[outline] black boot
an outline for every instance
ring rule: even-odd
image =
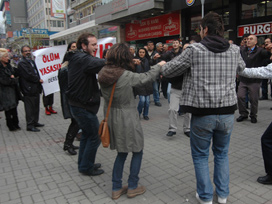
[[[74,155],[78,154],[77,153],[73,148],[72,146],[65,144],[64,145],[63,150],[66,151],[67,150],[69,154]]]
[[[69,154],[74,155],[78,154],[77,153],[74,149],[74,147],[72,143],[73,143],[74,139],[74,137],[70,134],[66,134],[66,138],[64,144],[63,150],[65,151],[67,150]]]

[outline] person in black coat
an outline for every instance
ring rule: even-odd
[[[139,95],[139,101],[137,109],[138,109],[139,115],[141,115],[143,111],[143,116],[145,120],[149,120],[148,113],[149,112],[150,96],[153,92],[153,87],[152,83],[148,83],[140,88],[137,88],[133,91],[135,91],[135,95]],[[140,59],[141,63],[138,65],[136,65],[136,67],[135,71],[138,73],[142,73],[146,72],[150,70],[149,59],[149,57],[146,49],[144,48],[140,48],[137,53],[136,58]]]
[[[71,124],[69,125],[64,144],[63,150],[65,151],[67,150],[70,155],[76,155],[77,153],[75,150],[79,148],[79,147],[73,145],[74,140],[79,130],[79,128],[78,124],[74,118],[72,116],[70,110],[70,106],[68,102],[68,99],[66,95],[66,92],[68,88],[68,66],[71,55],[76,49],[76,42],[74,41],[70,43],[69,43],[67,48],[67,52],[64,57],[61,69],[59,69],[58,76],[60,89],[61,103],[64,120],[65,119],[71,118]]]
[[[32,60],[31,49],[29,46],[25,45],[26,46],[22,46],[21,51],[23,56],[21,60],[18,65],[19,75],[19,81],[21,90],[24,96],[24,102],[26,117],[27,127],[27,131],[37,132],[41,131],[36,127],[42,127],[45,125],[43,124],[38,123],[39,118],[40,102],[40,93],[42,92],[42,88],[41,83],[43,83],[43,81],[40,77],[38,73],[38,70],[34,61]]]
[[[13,131],[20,130],[18,117],[17,113],[18,99],[19,99],[18,94],[18,77],[17,79],[18,74],[14,68],[10,66],[8,52],[5,48],[0,48],[0,62],[1,60],[0,67],[0,111],[5,111],[6,123],[10,131]]]

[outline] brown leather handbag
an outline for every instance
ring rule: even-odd
[[[113,98],[113,94],[114,94],[116,83],[114,83],[112,90],[110,99],[107,110],[106,116],[104,120],[102,120],[100,124],[98,133],[100,137],[102,145],[103,145],[103,147],[107,148],[109,146],[110,142],[110,134],[108,124],[107,122],[109,113],[111,106]]]

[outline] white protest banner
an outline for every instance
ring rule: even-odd
[[[67,48],[67,45],[61,45],[63,46],[58,46],[47,48],[41,49],[34,52],[33,54],[35,57],[35,61],[40,77],[44,82],[42,84],[45,96],[50,95],[48,94],[54,93],[59,91],[58,75],[58,71],[61,67],[61,64]]]
[[[99,58],[102,58],[103,56],[103,51],[106,49],[110,49],[110,47],[112,47],[115,43],[116,45],[116,37],[105,37],[107,38],[98,39],[97,44],[98,42],[98,49],[95,56]]]

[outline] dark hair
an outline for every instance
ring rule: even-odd
[[[145,52],[145,56],[143,57],[146,57],[149,61],[150,56],[149,58],[148,52],[145,48],[141,47],[142,48],[139,48],[136,54],[136,57],[141,58],[139,56],[139,52],[140,50],[144,50]]]
[[[107,53],[107,60],[106,64],[108,65],[112,65],[116,67],[120,67],[125,69],[128,70],[134,70],[133,57],[129,50],[129,48],[127,44],[123,43],[117,43],[110,48]]]
[[[90,33],[84,33],[80,35],[76,43],[77,45],[77,49],[82,49],[82,43],[86,45],[87,47],[89,43],[88,38],[90,37],[94,37],[96,36]]]
[[[243,39],[249,37],[250,34],[244,34],[242,38]]]
[[[224,26],[222,18],[220,15],[214,12],[208,12],[210,13],[206,14],[202,20],[200,25],[201,25],[203,29],[208,28],[208,34],[211,35],[217,35],[223,37],[224,35]]]
[[[76,41],[73,41],[69,43],[67,49],[68,52],[70,48],[71,49],[72,44],[76,43]]]
[[[28,45],[23,45],[21,48],[21,53],[23,53],[23,49],[26,47],[28,47],[31,51],[31,47]]]
[[[174,41],[172,42],[176,41],[180,42],[180,40],[176,38],[172,40]]]
[[[109,49],[105,49],[103,52],[102,58],[104,58],[104,60]]]
[[[149,42],[148,40],[147,45],[150,43],[154,44],[154,42],[150,41]]]

